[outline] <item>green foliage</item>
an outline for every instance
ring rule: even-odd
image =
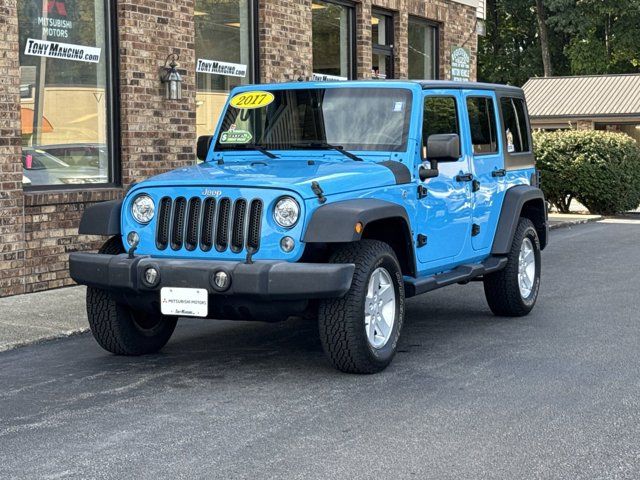
[[[634,73],[640,72],[640,0],[544,0],[547,18],[551,59],[555,75]],[[479,80],[522,85],[531,77],[543,75],[542,55],[536,17],[535,0],[487,0],[487,36],[479,39]]]
[[[542,188],[548,201],[555,205],[562,212],[568,212],[571,200],[575,198],[593,214],[613,214],[638,208],[640,204],[640,148],[635,140],[624,134],[599,131],[573,131],[535,132],[534,139],[538,168],[542,176]]]

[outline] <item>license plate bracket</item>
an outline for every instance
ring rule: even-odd
[[[161,313],[164,315],[177,316],[204,317],[208,316],[208,293],[206,289],[171,287],[163,287],[160,292]]]

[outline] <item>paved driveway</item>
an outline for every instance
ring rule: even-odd
[[[141,358],[118,358],[101,351],[88,334],[0,353],[0,478],[251,478],[298,478],[302,479],[355,478],[512,479],[529,478],[640,479],[640,224],[587,224],[553,232],[549,249],[544,252],[543,286],[538,307],[525,319],[494,318],[486,307],[480,283],[451,287],[410,301],[400,352],[387,372],[373,376],[348,376],[332,370],[325,361],[313,325],[299,320],[276,325],[184,320],[162,354]]]

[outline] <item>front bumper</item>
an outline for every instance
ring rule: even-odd
[[[144,294],[158,291],[163,287],[205,288],[212,295],[251,297],[261,300],[296,300],[341,297],[349,291],[355,267],[353,264],[334,264],[294,263],[279,261],[257,261],[251,264],[227,261],[171,259],[140,256],[129,258],[127,254],[113,255],[90,253],[71,253],[69,260],[71,278],[80,284],[127,294]],[[214,288],[213,278],[216,272],[223,270],[232,278],[228,290],[221,292]],[[152,266],[159,272],[159,282],[151,287],[144,281],[144,272]]]

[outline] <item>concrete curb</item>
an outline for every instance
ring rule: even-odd
[[[549,221],[550,225],[549,226],[550,230],[570,227],[583,224],[591,223],[603,220],[605,217],[598,215],[585,215],[584,218],[574,218],[580,216],[576,215],[571,215],[572,218],[559,218],[559,215],[549,215]]]

